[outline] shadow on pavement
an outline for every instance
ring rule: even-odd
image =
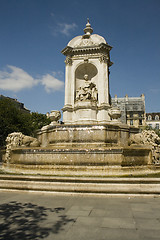
[[[61,207],[52,209],[30,203],[22,203],[14,201],[7,203],[0,205],[0,240],[32,240],[37,240],[46,238],[51,233],[58,234],[59,232],[64,230],[64,226],[70,222],[74,222],[74,219],[70,219],[62,212],[66,209]],[[50,216],[50,223],[48,227],[47,220]]]

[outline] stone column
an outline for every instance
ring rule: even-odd
[[[72,88],[72,80],[71,82],[72,76],[72,59],[70,57],[66,57],[65,64],[66,62],[65,75],[65,102],[64,106],[62,110],[63,110],[63,121],[67,123],[68,121],[68,123],[72,122],[72,116],[73,106],[73,102],[71,94]]]
[[[71,59],[67,57],[65,61],[66,65],[65,72],[65,105],[70,105],[71,103],[71,95],[70,90],[71,92],[71,80],[70,82],[71,76],[71,71],[72,61]]]
[[[108,69],[108,65],[106,61],[108,61],[104,58],[106,57],[102,57],[100,58],[99,67],[98,83],[99,93],[99,105],[104,104],[109,104],[109,86]]]
[[[97,117],[98,121],[102,122],[106,122],[110,121],[110,117],[108,115],[108,109],[110,108],[109,99],[109,77],[108,70],[107,58],[106,56],[102,56],[100,57],[99,66],[98,84],[98,95],[99,109]]]

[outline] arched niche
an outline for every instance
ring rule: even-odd
[[[98,80],[97,82],[98,71],[94,64],[88,63],[82,63],[82,64],[78,66],[75,72],[75,91],[82,86],[84,81],[85,81],[84,79],[84,75],[88,74],[88,80],[91,81],[96,84],[96,85],[98,88],[97,84]]]

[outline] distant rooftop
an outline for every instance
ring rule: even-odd
[[[0,95],[0,99],[6,98],[7,99],[11,100],[15,105],[18,109],[26,113],[30,113],[30,110],[25,107],[24,105],[25,104],[20,102],[15,98],[7,97],[3,95]]]

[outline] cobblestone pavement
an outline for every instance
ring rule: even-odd
[[[94,196],[57,195],[50,193],[20,192],[15,191],[11,192],[0,191],[0,240],[39,240],[43,239],[50,240],[91,240],[89,239],[96,240],[144,240],[160,239],[160,197],[134,197],[122,196],[124,197]]]

